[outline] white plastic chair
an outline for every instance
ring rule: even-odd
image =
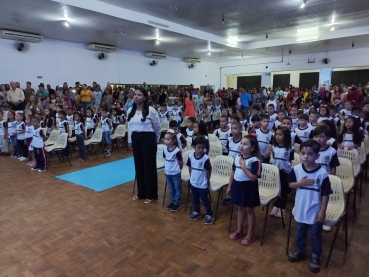
[[[226,156],[221,156],[223,155],[215,157],[215,158],[212,163],[212,173],[210,179],[210,188],[209,188],[211,192],[215,192],[218,191],[218,195],[216,207],[214,215],[214,219],[213,223],[215,224],[219,203],[220,199],[223,194],[223,188],[227,186],[228,185],[230,176],[232,171],[232,167],[234,160],[232,157]]]
[[[55,152],[58,156],[60,161],[62,161],[62,157],[60,155],[61,151],[67,147],[68,134],[66,133],[61,133],[58,137],[58,141],[53,145],[45,147],[44,146],[45,151],[49,154],[49,158],[47,164],[48,166],[50,163],[51,157]],[[66,157],[66,158],[70,164],[71,166],[71,163],[69,157]],[[63,158],[64,160],[64,157]]]
[[[45,146],[50,146],[55,144],[58,140],[60,132],[59,130],[53,130],[50,134],[48,138],[44,143]]]
[[[92,138],[89,139],[84,141],[84,144],[85,146],[92,145],[92,148],[95,154],[96,156],[97,154],[94,145],[98,145],[101,149],[103,151],[101,151],[105,158],[105,154],[101,146],[102,140],[103,132],[102,128],[96,128],[94,133],[92,137]]]
[[[221,115],[220,112],[217,111],[213,113],[213,121],[220,120]]]
[[[165,132],[169,130],[169,121],[167,120],[163,121],[161,121],[161,128],[162,132]]]
[[[295,152],[298,153],[300,152],[300,144],[295,143],[294,146]]]
[[[208,134],[208,138],[210,143],[213,142],[220,142],[220,141],[216,135],[212,134]]]
[[[279,198],[281,188],[279,170],[276,166],[268,164],[263,163],[262,165],[261,178],[258,179],[259,193],[260,203],[262,207],[266,207],[264,222],[263,227],[262,239],[261,240],[260,245],[263,245],[264,238],[266,226],[269,210],[269,205],[273,202]],[[229,233],[231,228],[231,223],[233,211],[233,204],[232,206],[231,216],[229,226]],[[281,210],[282,218],[282,225],[284,229],[284,220],[282,211]]]
[[[292,167],[297,165],[301,163],[300,156],[301,155],[296,152],[294,152],[294,160],[292,160]]]
[[[174,120],[178,122],[178,121],[177,117],[173,116],[171,116],[169,117],[169,121],[170,121]]]
[[[182,124],[181,122],[180,127],[184,128],[185,127],[187,126],[187,120],[189,117],[190,116],[185,116],[183,119]]]
[[[119,139],[123,139],[125,136],[125,125],[123,124],[119,124],[116,129],[114,133],[111,135],[111,139],[112,141],[114,140],[117,142],[113,143],[113,147],[115,147],[115,143],[116,144],[118,148],[118,144],[117,141]]]
[[[242,131],[242,137],[244,137],[248,135],[248,132],[246,131]]]
[[[187,142],[187,143],[186,147],[182,149],[182,153],[189,151],[192,151],[193,150],[192,143],[192,138],[186,138]]]
[[[212,163],[213,163],[216,157],[221,156],[222,156],[222,146],[220,142],[209,142],[210,147],[209,152],[209,156]]]
[[[358,183],[361,167],[360,163],[360,159],[358,151],[354,149],[349,151],[350,150],[346,150],[338,149],[337,152],[337,156],[349,159],[352,163],[355,180],[353,190],[354,188],[354,215],[356,218],[356,198]]]
[[[342,182],[338,176],[329,175],[329,179],[331,184],[331,188],[333,192],[329,197],[329,199],[326,214],[326,218],[323,223],[323,225],[330,226],[336,226],[336,230],[329,252],[325,266],[326,267],[328,266],[333,249],[338,233],[342,219],[345,214],[345,207],[344,192]],[[293,209],[290,216],[287,241],[286,254],[288,254],[289,242],[291,227],[292,217],[294,214],[294,209]],[[345,246],[347,249],[347,226],[345,229]]]

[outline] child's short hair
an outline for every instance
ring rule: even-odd
[[[107,112],[107,109],[103,108],[102,110],[101,108],[101,112]]]
[[[286,110],[282,109],[281,109],[279,110],[278,111],[278,115],[280,113],[284,113],[286,115],[287,114]]]
[[[260,121],[260,117],[257,115],[255,115],[251,117],[251,122],[253,123],[259,121]]]
[[[89,111],[91,111],[92,114],[92,110],[89,106],[87,109],[86,107],[86,112]]]
[[[186,119],[192,123],[196,123],[196,118],[194,117],[189,117]]]
[[[335,110],[336,108],[336,106],[332,104],[330,105],[329,106],[330,111],[331,110]]]
[[[235,119],[238,123],[240,120],[240,119],[238,115],[237,114],[233,114],[229,117],[232,119]]]
[[[316,115],[317,117],[321,117],[320,116],[319,112],[315,111],[313,111],[309,114],[314,115]]]
[[[69,107],[65,109],[68,111],[72,111],[72,108]]]
[[[59,111],[58,114],[60,114],[64,116],[66,116],[66,112],[63,110]]]
[[[203,136],[198,136],[192,141],[192,145],[195,146],[199,144],[201,144],[205,146],[206,144],[206,138]]]
[[[359,107],[355,106],[354,106],[351,111],[351,113],[356,112],[354,111],[359,111],[360,113],[361,109]]]
[[[364,102],[362,106],[363,107],[367,105],[369,105],[369,102]]]
[[[329,127],[330,126],[324,125],[318,125],[313,131],[313,136],[317,136],[321,134],[325,134],[328,137],[332,137],[332,133]]]
[[[301,144],[300,149],[301,152],[303,149],[304,148],[312,148],[312,149],[316,155],[317,154],[318,154],[320,150],[321,147],[319,143],[316,141],[312,139],[309,139],[307,140]]]
[[[291,104],[290,107],[290,109],[294,108],[298,109],[297,105],[295,104]]]
[[[238,129],[242,130],[242,124],[239,122],[236,122],[232,123],[232,126],[236,126]]]
[[[272,107],[274,110],[275,108],[274,104],[270,104],[266,107]]]
[[[0,114],[3,115],[4,115],[4,112],[1,110],[0,109]]]
[[[222,115],[220,118],[220,119],[224,118],[222,119],[226,119],[226,121],[228,121],[228,117],[226,115]]]
[[[309,120],[309,116],[306,114],[301,114],[298,116],[298,120],[299,119],[307,121]]]
[[[57,105],[56,107],[61,109],[62,110],[63,110],[63,106],[61,105]]]
[[[282,121],[285,120],[291,121],[290,122],[292,125],[292,119],[290,117],[286,116],[282,119]]]
[[[37,120],[35,121],[40,122],[40,119],[38,117],[34,116],[30,118],[32,119],[30,120]],[[0,111],[1,114],[3,112],[1,111]]]
[[[270,117],[266,114],[264,114],[260,116],[260,121],[264,120],[265,119],[270,120]]]
[[[171,120],[169,123],[169,128],[177,127],[178,125],[177,121],[175,120]]]
[[[252,108],[252,110],[255,110],[260,111],[260,106],[258,105],[254,105]]]
[[[246,118],[246,112],[243,110],[242,110],[238,113],[243,116],[242,117],[242,118]]]

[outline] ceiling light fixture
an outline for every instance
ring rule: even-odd
[[[332,15],[332,24],[336,23],[335,22],[335,15]]]
[[[297,36],[307,35],[311,34],[315,34],[319,32],[319,27],[307,27],[309,28],[305,28],[297,29]]]
[[[238,37],[236,36],[229,36],[227,39],[227,43],[229,46],[233,46],[233,47],[237,45],[237,41]]]
[[[63,24],[65,25],[63,26],[69,27],[69,24],[67,20],[65,20]]]
[[[210,56],[211,55],[211,51],[208,51],[208,55]]]
[[[309,36],[301,37],[297,38],[296,42],[300,42],[313,41],[318,39],[320,37],[317,35],[311,35]]]
[[[304,8],[306,4],[306,0],[303,0],[302,3],[301,7],[299,8]]]
[[[156,46],[157,45],[161,44],[160,43],[160,42],[157,38],[155,41]]]
[[[330,31],[334,31],[335,29],[335,25],[332,25],[331,29],[330,30]]]

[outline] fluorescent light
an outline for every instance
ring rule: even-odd
[[[63,26],[69,27],[68,21],[66,19],[63,24],[65,25]]]
[[[330,31],[334,31],[335,30],[335,26],[333,24],[330,30]]]
[[[306,0],[303,0],[303,2],[300,8],[304,8],[306,3]]]
[[[297,38],[296,42],[311,41],[316,40],[320,37],[317,35],[309,35],[311,36],[299,37]]]
[[[305,28],[297,29],[297,36],[312,34],[318,33],[319,31],[319,27],[307,27],[309,28]]]
[[[161,44],[160,43],[160,42],[157,38],[155,41],[156,46],[157,45]]]
[[[237,44],[237,41],[238,37],[236,36],[229,36],[227,39],[227,44],[234,46],[238,45]]]
[[[208,55],[210,56],[211,55],[211,51],[208,51]]]
[[[332,24],[336,23],[335,22],[335,15],[332,15]]]

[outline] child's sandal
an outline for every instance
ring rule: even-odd
[[[231,234],[230,237],[231,240],[236,240],[244,236],[244,234],[243,233],[239,233],[235,232]]]
[[[256,237],[254,236],[251,238],[245,237],[241,242],[242,245],[248,246],[252,244],[256,239]]]

